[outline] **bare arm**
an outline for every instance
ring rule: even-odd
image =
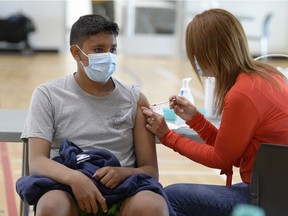
[[[101,194],[97,188],[90,179],[80,172],[71,169],[49,158],[50,152],[50,143],[46,140],[39,138],[29,138],[28,142],[29,146],[29,164],[30,174],[35,175],[39,175],[50,178],[61,184],[70,185],[76,198],[80,208],[84,211],[91,212],[96,214],[98,210],[97,201],[99,202],[103,210],[107,209],[104,197]],[[85,210],[84,205],[86,208]]]
[[[96,171],[94,178],[101,181],[101,183],[110,188],[114,188],[130,176],[134,174],[140,173],[144,173],[149,175],[158,181],[159,176],[155,142],[155,136],[150,132],[146,128],[146,118],[139,107],[144,106],[149,106],[149,102],[143,94],[140,94],[135,125],[133,132],[134,144],[135,153],[136,159],[136,168],[120,167],[104,167]]]
[[[155,140],[155,136],[150,132],[146,129],[147,120],[140,108],[143,106],[149,107],[149,103],[145,96],[141,94],[138,106],[139,104],[137,115],[136,123],[134,131],[134,136],[135,152],[137,161],[137,165],[138,169],[142,172],[150,175],[157,180],[158,180],[159,176],[158,171],[158,167],[156,149]]]

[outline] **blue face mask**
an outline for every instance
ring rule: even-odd
[[[110,53],[111,52],[104,53],[86,54],[78,47],[81,52],[86,56],[88,57],[88,62],[89,62],[88,66],[84,66],[84,64],[80,61],[87,75],[92,81],[99,82],[107,82],[108,80],[116,70],[116,64],[117,60],[116,58],[116,54]]]
[[[195,60],[196,70],[197,68],[197,73],[198,73],[200,77],[204,75],[203,72],[203,71],[199,65],[197,60],[195,56],[194,58]]]

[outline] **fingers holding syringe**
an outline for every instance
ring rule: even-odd
[[[184,97],[180,96],[172,96],[169,98],[170,104],[170,108],[173,109],[176,114],[186,121],[188,121],[192,119],[196,113],[197,112],[197,108],[188,100]]]
[[[173,95],[174,96],[169,97],[169,105],[171,109],[174,109],[174,111],[178,111],[181,112],[181,111],[183,112],[184,107],[187,106],[187,102],[188,102],[185,97]]]

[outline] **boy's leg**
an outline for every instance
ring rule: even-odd
[[[51,190],[44,194],[39,200],[37,204],[36,212],[35,216],[52,216],[50,215],[57,216],[78,216],[78,210],[77,205],[71,196],[66,192],[62,190]]]
[[[168,209],[166,202],[162,196],[158,194],[151,191],[141,191],[129,198],[124,201],[120,212],[120,216],[148,216],[146,215],[153,216],[169,216],[169,212]]]

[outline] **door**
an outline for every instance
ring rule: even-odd
[[[183,1],[177,1],[161,0],[163,1],[147,0],[143,1],[137,0],[129,0],[127,1],[116,1],[116,10],[120,8],[120,16],[118,13],[118,20],[120,20],[119,51],[126,55],[169,56],[178,56],[181,52],[183,37],[182,27],[183,19],[181,15]]]

